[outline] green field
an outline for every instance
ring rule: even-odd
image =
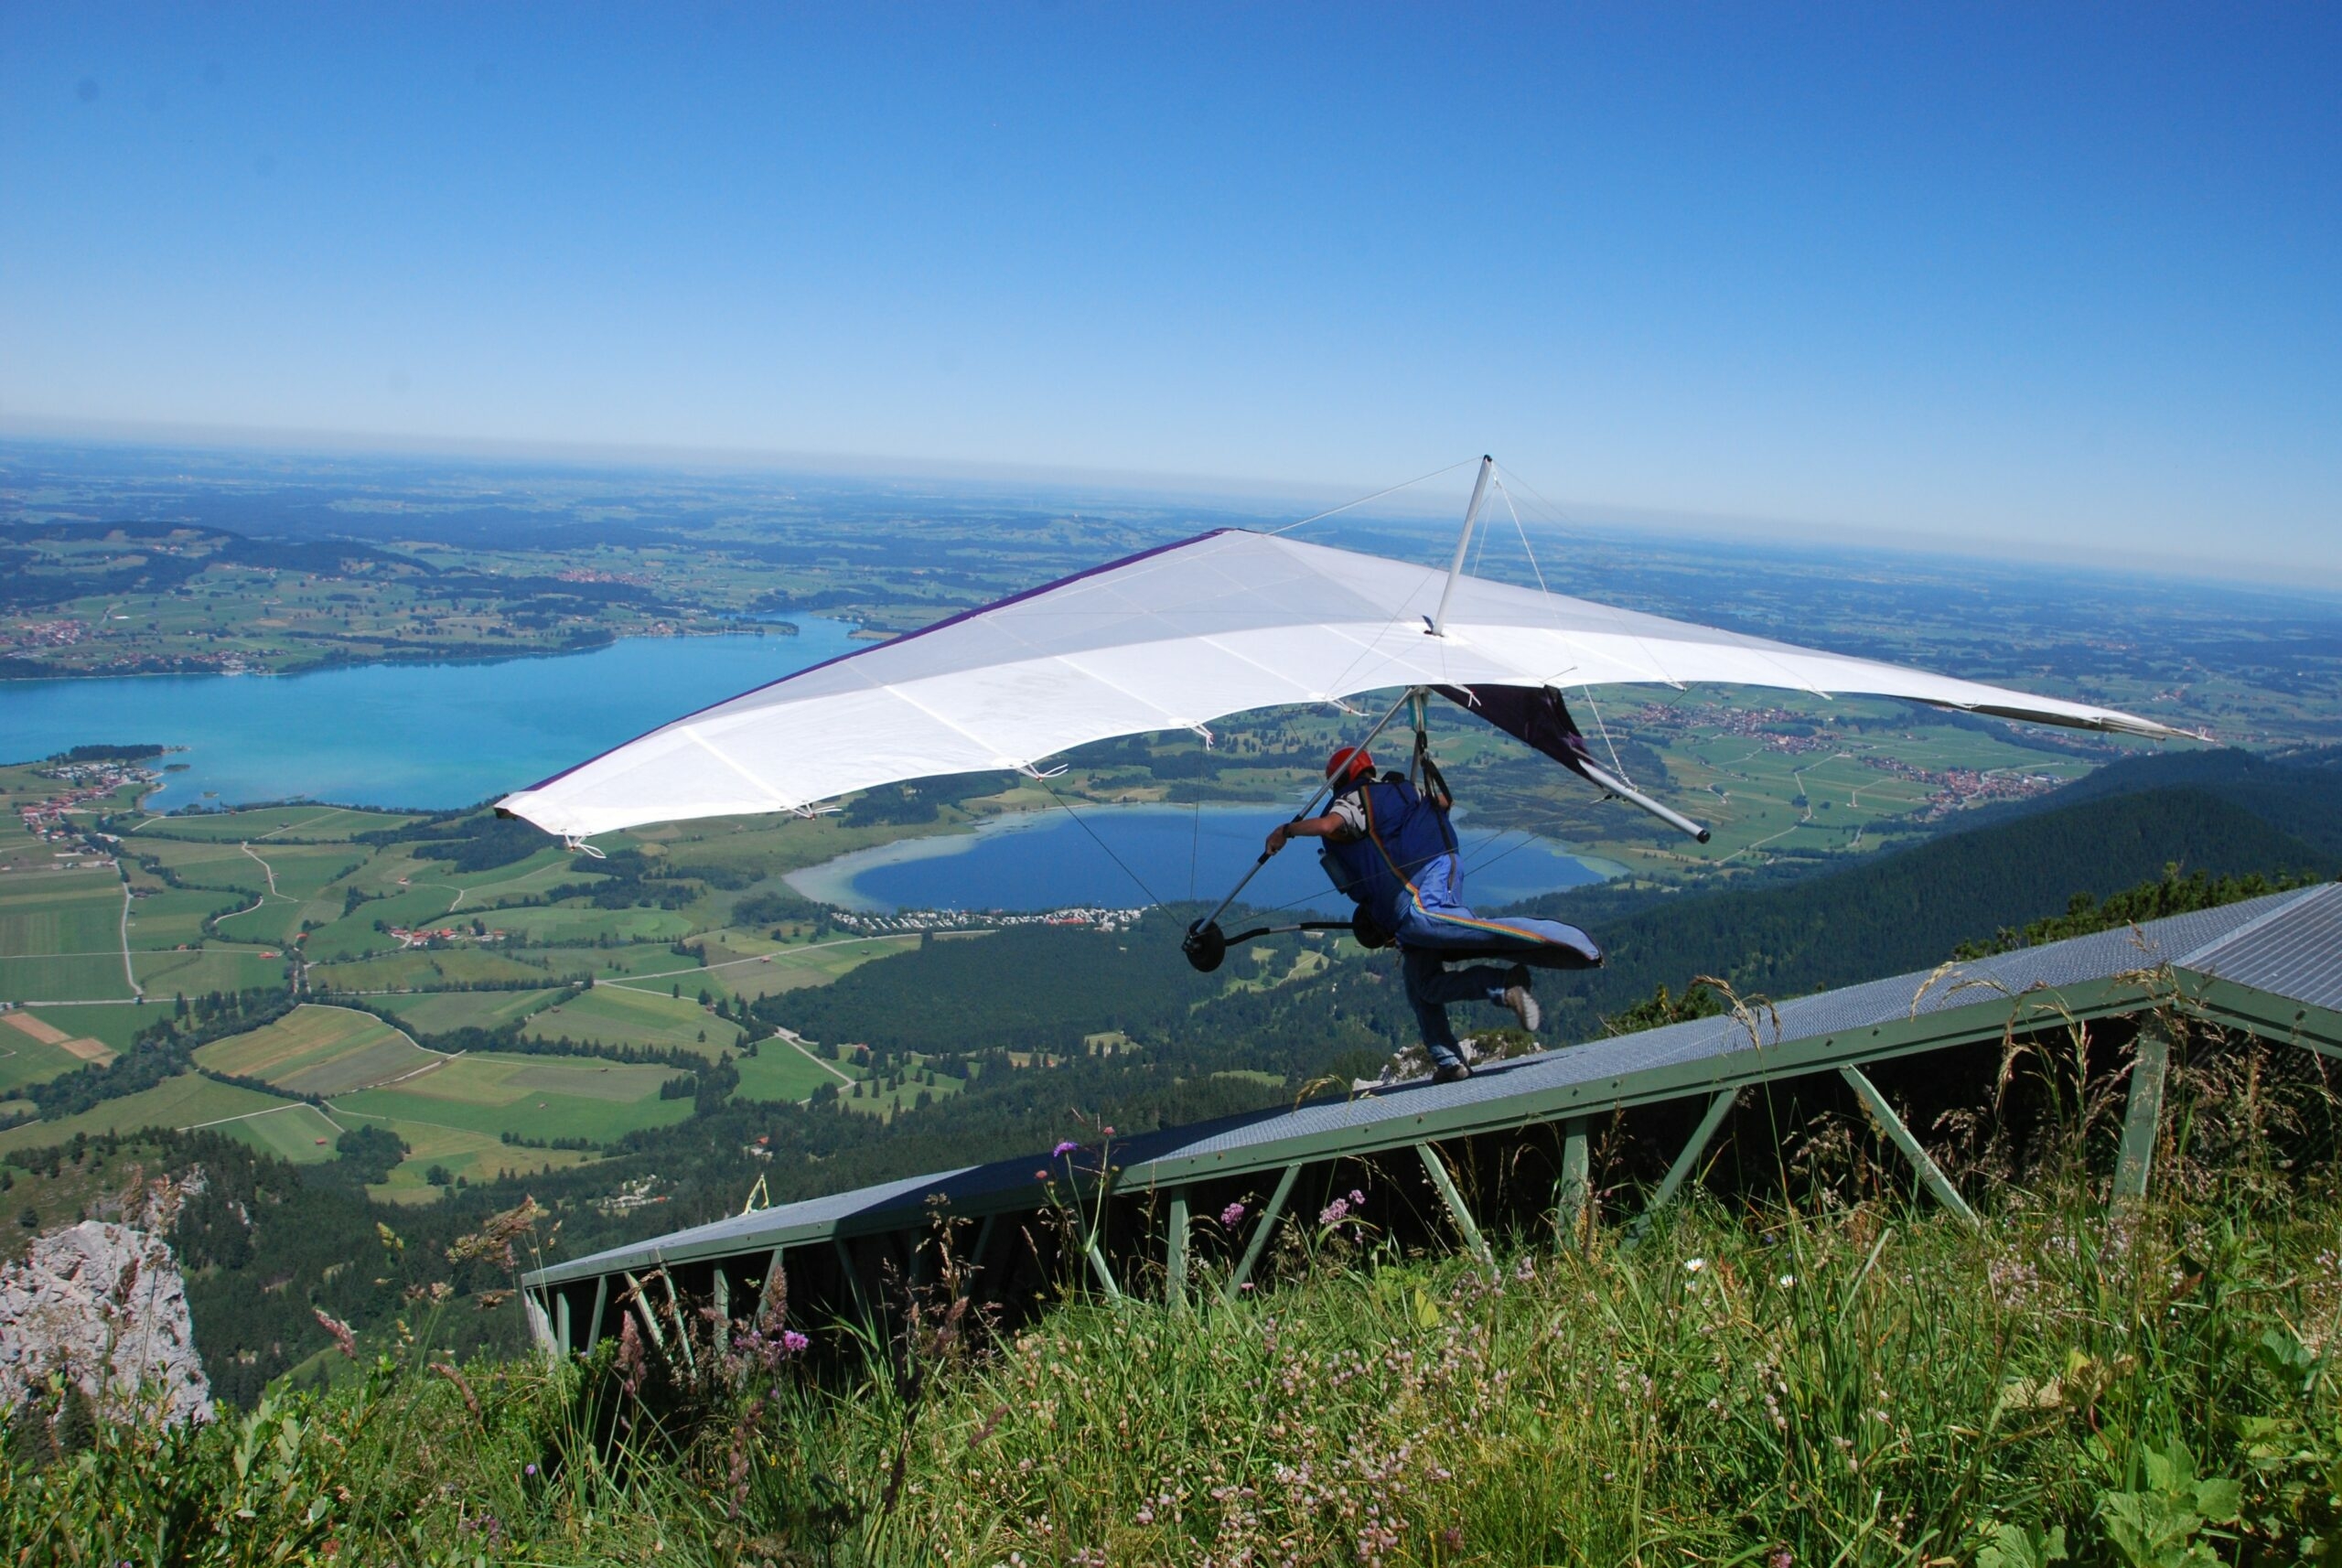
[[[428,1036],[467,1027],[492,1029],[522,1018],[541,1009],[562,994],[558,989],[548,990],[445,992],[379,998],[377,1004],[415,1032]]]
[[[145,950],[168,950],[183,944],[196,944],[204,940],[203,922],[210,916],[244,908],[252,900],[233,891],[194,889],[166,889],[133,898],[127,932],[132,949]]]
[[[734,1062],[741,1079],[733,1098],[736,1101],[803,1101],[823,1082],[838,1084],[842,1094],[847,1087],[843,1079],[783,1039],[773,1037],[757,1042],[756,1057],[736,1056]]]
[[[0,1018],[0,1098],[5,1098],[25,1086],[43,1082],[91,1064],[88,1060],[59,1044],[37,1039]]]
[[[284,1109],[225,1123],[219,1129],[261,1153],[297,1165],[326,1164],[338,1157],[336,1143],[343,1129],[316,1107],[305,1102],[294,1102]]]
[[[199,950],[134,953],[138,981],[156,998],[284,986],[288,962],[282,957],[263,956],[268,950],[213,944]]]
[[[825,984],[869,961],[902,950],[918,940],[913,936],[841,940],[832,939],[808,945],[779,944],[733,931],[711,936],[703,948],[709,963],[704,983],[711,990],[744,1000],[758,999],[788,991]],[[682,977],[688,995],[696,993],[689,976]]]
[[[233,1119],[296,1103],[252,1090],[225,1084],[192,1072],[175,1077],[139,1093],[102,1102],[86,1112],[59,1121],[29,1123],[0,1133],[0,1154],[64,1142],[78,1133],[96,1134],[152,1127],[179,1128],[222,1123]]]
[[[122,881],[113,871],[18,872],[0,880],[0,1000],[19,1001],[127,998],[132,994],[121,958]]]
[[[530,1019],[522,1031],[527,1037],[551,1041],[565,1036],[573,1041],[611,1046],[636,1045],[691,1052],[712,1060],[723,1050],[736,1046],[743,1039],[739,1028],[698,1005],[695,987],[686,983],[682,998],[618,984],[600,984],[557,1007],[547,1009]],[[644,987],[660,983],[643,981]]]
[[[632,947],[550,946],[519,950],[514,956],[528,963],[543,963],[553,975],[607,979],[631,978],[651,975],[670,976],[671,981],[688,979],[693,972],[690,958],[678,956],[665,944],[645,944]]]
[[[335,1115],[348,1126],[379,1125],[388,1128],[407,1145],[408,1155],[383,1183],[368,1186],[369,1196],[381,1201],[409,1203],[437,1201],[446,1189],[430,1183],[427,1176],[434,1166],[442,1167],[449,1176],[481,1182],[505,1174],[525,1175],[547,1168],[564,1169],[592,1161],[596,1155],[590,1151],[538,1149],[504,1144],[497,1134],[401,1120],[365,1116],[337,1105]]]
[[[682,912],[653,908],[630,908],[613,910],[586,906],[564,905],[504,910],[494,923],[521,940],[545,946],[590,943],[605,939],[626,942],[668,942],[689,933],[693,923]]]
[[[436,950],[415,950],[351,961],[317,963],[307,972],[310,983],[318,991],[360,993],[427,991],[439,987],[485,982],[537,981],[550,983],[567,978],[573,972],[568,967],[541,968],[534,961],[547,955],[532,951],[515,956],[490,950],[459,947]]]
[[[420,820],[416,817],[349,808],[300,804],[226,812],[150,817],[132,830],[139,838],[262,843],[270,838],[298,840],[346,840],[357,834],[394,829]]]
[[[198,1064],[216,1073],[260,1079],[295,1094],[337,1095],[402,1079],[449,1059],[420,1048],[402,1031],[367,1014],[325,1005],[305,1004],[263,1027],[208,1044],[196,1052]]]
[[[98,1039],[119,1052],[128,1050],[136,1033],[168,1016],[168,1004],[124,1002],[65,1006],[33,1007],[26,1010],[68,1035]]]
[[[335,1101],[336,1115],[346,1106],[352,1113],[494,1135],[509,1131],[535,1138],[580,1137],[605,1143],[643,1127],[670,1125],[689,1117],[694,1105],[691,1099],[659,1099],[659,1087],[675,1072],[665,1066],[624,1064],[587,1058],[471,1053],[396,1088],[364,1090]]]

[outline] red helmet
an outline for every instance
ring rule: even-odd
[[[1372,772],[1374,766],[1371,757],[1361,747],[1346,747],[1336,750],[1325,765],[1325,776],[1331,782],[1343,783]]]

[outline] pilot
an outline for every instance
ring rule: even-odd
[[[1449,818],[1453,801],[1436,768],[1425,758],[1422,791],[1397,771],[1376,778],[1372,757],[1362,748],[1343,747],[1329,757],[1325,772],[1336,793],[1325,814],[1279,824],[1267,837],[1266,851],[1273,854],[1295,835],[1326,840],[1321,857],[1336,885],[1359,905],[1363,922],[1401,948],[1404,984],[1439,1084],[1470,1078],[1446,1013],[1452,1004],[1484,1001],[1508,1009],[1533,1034],[1542,1018],[1528,968],[1518,961],[1507,967],[1483,962],[1451,971],[1447,963],[1460,959],[1534,956],[1548,966],[1587,967],[1601,962],[1600,950],[1584,931],[1557,922],[1532,919],[1490,920],[1477,916],[1462,900],[1457,843]]]

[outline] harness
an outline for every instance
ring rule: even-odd
[[[1402,927],[1402,912],[1416,897],[1416,879],[1435,860],[1456,854],[1459,845],[1446,814],[1402,775],[1395,773],[1355,787],[1365,820],[1365,834],[1348,842],[1327,841],[1319,858],[1335,887],[1354,900],[1381,932],[1395,932]]]

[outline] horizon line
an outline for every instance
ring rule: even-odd
[[[304,427],[220,425],[182,421],[89,419],[0,409],[0,438],[221,452],[457,458],[584,469],[656,468],[773,475],[811,474],[871,480],[953,480],[987,485],[1035,484],[1100,490],[1123,499],[1248,502],[1263,521],[1285,517],[1273,504],[1283,499],[1316,505],[1383,489],[1326,480],[854,452],[819,452],[783,447],[678,446],[670,444],[461,436]],[[1555,532],[1591,526],[1622,530],[1649,528],[1682,538],[1746,545],[1841,544],[1885,554],[2020,564],[2056,564],[2112,577],[2133,573],[2158,578],[2208,579],[2313,598],[2342,596],[2342,568],[2133,549],[2125,564],[2111,565],[2100,551],[2000,539],[1981,542],[1966,535],[1767,514],[1703,511],[1580,499],[1544,506],[1549,515],[1521,521]],[[1377,498],[1391,510],[1456,521],[1458,508],[1434,505],[1403,489]]]

